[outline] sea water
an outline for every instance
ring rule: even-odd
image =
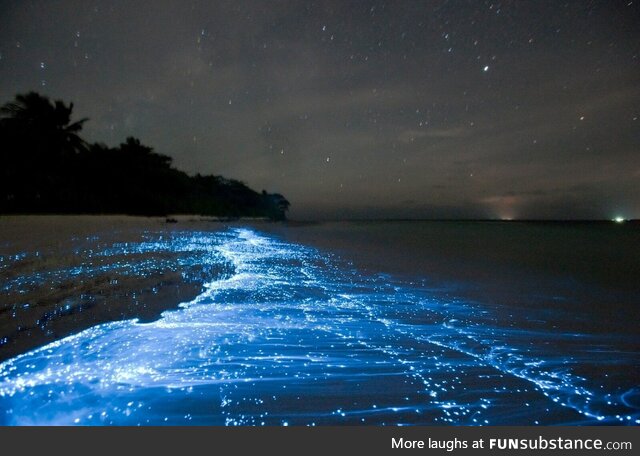
[[[11,425],[305,425],[374,424],[397,425],[434,424],[465,425],[536,424],[640,424],[640,390],[637,386],[638,351],[629,350],[629,334],[622,336],[614,331],[588,332],[561,330],[553,323],[558,314],[550,307],[511,307],[505,320],[504,309],[450,293],[440,293],[428,282],[400,275],[364,272],[343,258],[256,228],[245,227],[171,234],[148,233],[144,249],[153,249],[153,236],[161,237],[156,248],[189,251],[188,242],[207,247],[209,261],[221,262],[229,272],[205,284],[201,294],[149,323],[133,319],[101,324],[0,363],[0,424]]]

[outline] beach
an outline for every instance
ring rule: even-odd
[[[176,251],[173,245],[166,244],[173,234],[181,231],[174,223],[167,223],[163,217],[93,216],[12,216],[0,217],[0,282],[4,288],[0,298],[1,360],[103,322],[140,317],[143,321],[157,319],[164,310],[177,307],[179,303],[189,301],[199,294],[204,284],[225,273],[224,266],[199,257],[206,254],[206,246],[191,245]],[[211,231],[223,230],[225,225],[201,222]],[[189,229],[197,229],[198,222],[192,222]],[[183,222],[194,217],[184,217]]]
[[[638,424],[638,395],[639,340],[636,327],[640,292],[636,283],[638,226],[606,224],[528,224],[485,222],[394,222],[276,223],[249,221],[224,222],[181,217],[168,224],[164,218],[19,216],[0,218],[0,275],[3,285],[0,357],[0,423],[7,424],[203,424],[226,425],[424,424]]]

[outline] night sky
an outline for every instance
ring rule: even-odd
[[[640,1],[430,2],[248,2],[134,2],[126,1],[30,2],[0,2],[0,102],[5,103],[18,93],[32,90],[75,103],[76,118],[89,117],[84,137],[115,146],[130,134],[174,159],[177,167],[191,173],[212,173],[242,180],[255,189],[282,192],[292,203],[290,218],[368,218],[391,217],[428,218],[640,218]]]

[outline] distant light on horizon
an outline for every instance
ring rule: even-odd
[[[622,217],[618,216],[614,218],[613,221],[617,223],[622,223],[626,220]]]

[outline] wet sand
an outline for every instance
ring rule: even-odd
[[[177,236],[184,231],[218,231],[228,227],[225,223],[204,221],[191,217],[178,217],[179,223],[167,223],[165,218],[117,216],[5,216],[0,218],[0,361],[103,322],[137,318],[143,321],[155,320],[165,310],[177,307],[180,303],[189,301],[201,292],[203,284],[230,271],[217,267],[204,268],[191,259],[193,252],[177,252],[169,248],[139,250],[134,247],[145,242],[155,242],[163,237]]]

